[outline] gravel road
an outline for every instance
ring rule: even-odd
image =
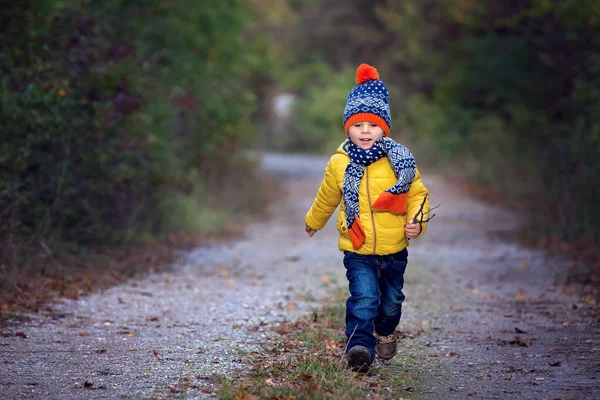
[[[288,195],[265,212],[270,217],[250,225],[245,238],[228,243],[216,243],[181,255],[172,272],[148,276],[75,301],[64,300],[52,306],[52,312],[32,316],[28,322],[15,322],[0,335],[0,399],[168,398],[182,396],[189,398],[215,398],[220,379],[244,367],[246,353],[268,347],[269,326],[276,322],[294,319],[318,306],[320,299],[345,281],[334,223],[309,240],[304,233],[303,216],[315,196],[327,158],[271,154],[264,157],[264,170],[280,178]],[[399,328],[409,336],[401,341],[401,363],[388,363],[411,382],[404,393],[390,393],[390,398],[408,397],[430,399],[477,398],[493,399],[600,398],[600,329],[591,299],[583,298],[564,285],[570,261],[559,259],[541,251],[525,249],[510,239],[520,222],[514,214],[467,197],[435,174],[422,173],[434,204],[443,203],[426,236],[411,243],[403,320]]]

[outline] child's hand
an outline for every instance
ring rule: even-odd
[[[307,233],[309,238],[311,238],[317,231],[311,228],[307,225],[305,226],[305,230]]]
[[[406,237],[410,239],[412,239],[417,238],[421,231],[421,225],[413,221],[409,223],[408,223],[405,228]]]

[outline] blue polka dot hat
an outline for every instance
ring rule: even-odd
[[[391,118],[389,104],[389,93],[384,83],[379,80],[379,74],[375,68],[367,64],[362,64],[357,68],[356,79],[357,84],[349,93],[347,102],[344,112],[343,124],[346,134],[348,130],[354,123],[365,121],[377,124],[383,131],[385,136],[388,136],[391,126]]]

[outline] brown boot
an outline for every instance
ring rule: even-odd
[[[381,336],[377,335],[378,342],[375,348],[376,353],[380,358],[385,360],[389,360],[395,356],[397,351],[397,341],[396,337],[395,332],[391,334],[386,336]]]

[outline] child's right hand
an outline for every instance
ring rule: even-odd
[[[305,230],[307,233],[309,238],[311,238],[317,231],[311,228],[307,225],[305,225]]]

